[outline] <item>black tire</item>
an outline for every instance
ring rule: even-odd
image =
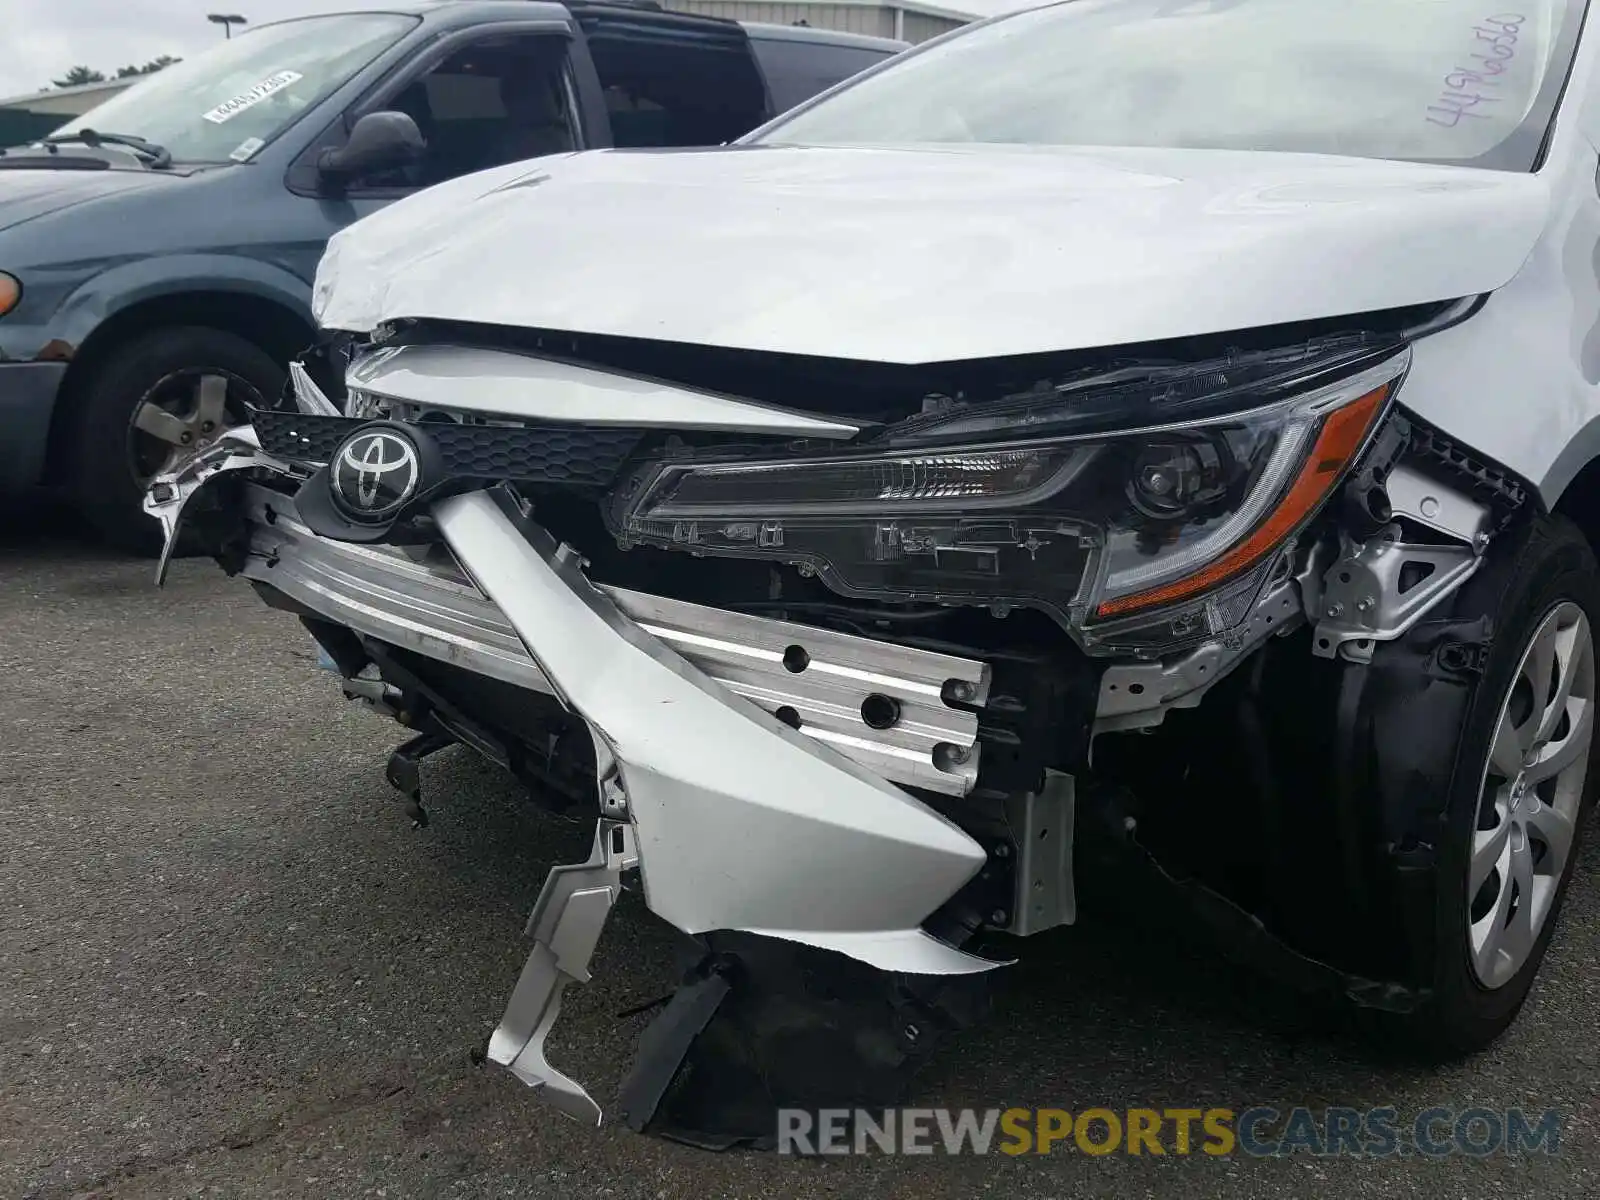
[[[124,551],[148,556],[160,550],[159,526],[141,510],[146,479],[141,475],[132,422],[143,401],[178,376],[216,374],[228,378],[227,400],[230,412],[241,413],[243,404],[260,405],[273,402],[283,390],[287,370],[258,346],[235,334],[204,327],[177,327],[153,330],[115,347],[83,382],[77,395],[68,448],[69,486],[79,511],[106,542]]]
[[[1494,561],[1464,588],[1454,607],[1459,619],[1489,618],[1493,637],[1461,726],[1430,893],[1432,912],[1396,913],[1393,927],[1417,930],[1410,947],[1413,977],[1427,982],[1432,995],[1422,1008],[1396,1023],[1407,1050],[1432,1060],[1451,1059],[1485,1049],[1515,1020],[1532,986],[1558,922],[1566,891],[1577,866],[1584,816],[1592,812],[1600,779],[1595,752],[1600,740],[1591,738],[1579,818],[1566,866],[1543,925],[1525,962],[1508,980],[1491,989],[1480,983],[1470,962],[1466,933],[1471,914],[1466,882],[1473,835],[1478,822],[1484,772],[1501,709],[1518,673],[1524,650],[1545,616],[1566,600],[1576,604],[1588,619],[1591,636],[1600,628],[1600,572],[1592,549],[1575,525],[1562,517],[1539,517],[1498,551]]]

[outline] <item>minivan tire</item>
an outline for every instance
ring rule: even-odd
[[[83,382],[70,431],[68,454],[69,486],[77,508],[102,539],[119,550],[149,556],[161,550],[160,526],[142,510],[142,498],[150,477],[137,460],[133,418],[147,399],[165,399],[164,392],[181,392],[188,382],[212,373],[227,378],[227,408],[231,419],[243,419],[244,405],[261,406],[273,403],[283,390],[287,371],[262,349],[239,335],[212,328],[196,326],[158,329],[141,334],[113,349]]]

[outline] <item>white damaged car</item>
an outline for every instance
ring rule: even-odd
[[[774,1107],[887,1105],[943,1037],[972,1019],[1031,934],[1135,904],[1189,923],[1224,952],[1446,1056],[1484,1047],[1515,1019],[1551,939],[1592,798],[1600,539],[1600,44],[1578,0],[1080,0],[975,24],[865,74],[728,147],[680,152],[599,151],[542,158],[444,184],[365,219],[333,239],[314,288],[325,342],[292,368],[293,392],[155,483],[146,507],[304,622],[357,696],[414,731],[388,768],[420,821],[419,758],[458,741],[506,765],[544,802],[595,816],[590,860],[552,870],[529,924],[533,949],[487,1052],[570,1114],[598,1121],[600,1108],[543,1053],[565,984],[580,980],[623,878],[636,870],[649,908],[690,937],[684,982],[644,1035],[620,1105],[632,1125],[715,1146],[771,1137]]]

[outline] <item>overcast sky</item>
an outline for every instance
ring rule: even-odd
[[[87,65],[110,76],[122,65],[145,62],[164,54],[187,57],[223,38],[221,27],[206,22],[206,12],[237,14],[262,22],[315,12],[385,7],[380,0],[197,0],[0,0],[0,98],[43,89],[75,65]]]

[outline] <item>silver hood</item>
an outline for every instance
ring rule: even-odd
[[[1221,151],[740,147],[686,152],[593,152],[518,163],[433,188],[349,227],[334,238],[318,272],[314,305],[322,326],[361,332],[399,318],[434,318],[853,359],[917,363],[1116,345],[1365,312],[1489,292],[1508,282],[1527,258],[1547,218],[1548,186],[1532,175],[1318,156]]]

